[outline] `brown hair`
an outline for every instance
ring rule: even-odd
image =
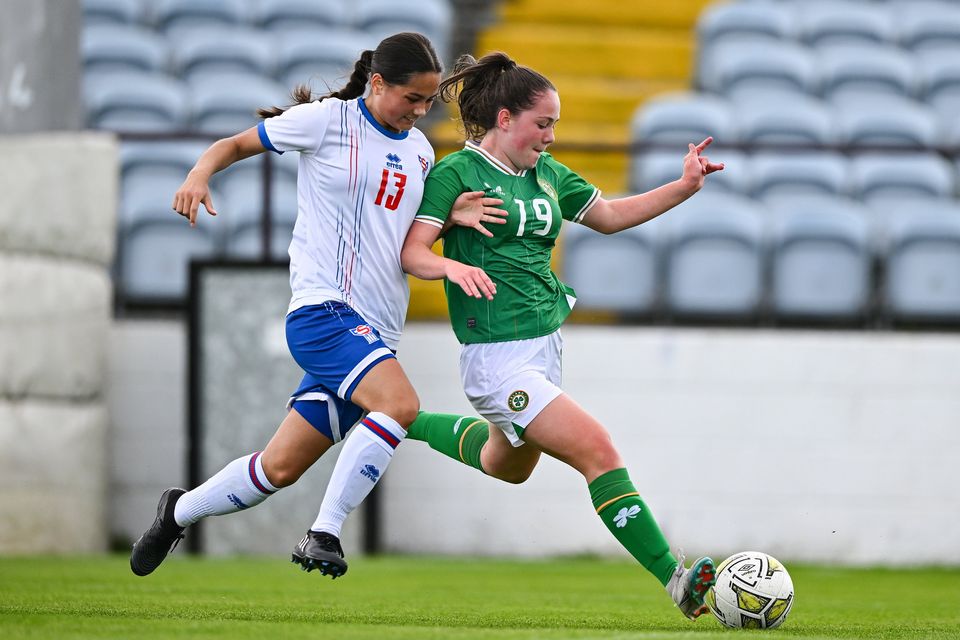
[[[332,97],[345,100],[361,97],[364,93],[370,76],[378,72],[389,85],[405,85],[415,74],[429,72],[441,73],[442,66],[434,48],[426,37],[418,33],[402,32],[388,37],[381,41],[375,50],[364,50],[355,64],[347,84],[339,90],[318,97],[314,96],[309,86],[304,84],[296,86],[291,95],[294,105],[307,103]],[[282,114],[288,107],[270,107],[257,109],[257,116],[265,119]]]
[[[513,114],[530,109],[539,95],[549,90],[556,90],[553,84],[543,75],[528,67],[519,65],[503,52],[494,52],[477,59],[468,54],[461,56],[457,61],[452,75],[440,84],[439,95],[444,102],[457,101],[462,122],[468,139],[479,140],[489,130],[495,127],[497,114],[503,107]]]

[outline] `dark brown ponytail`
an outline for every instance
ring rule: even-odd
[[[512,115],[531,108],[539,95],[549,90],[555,90],[554,85],[543,75],[528,67],[519,65],[506,54],[501,52],[494,52],[477,59],[469,55],[463,55],[457,61],[452,75],[440,84],[439,95],[444,102],[457,101],[464,129],[468,140],[480,140],[489,129],[495,128],[497,113],[505,107]]]

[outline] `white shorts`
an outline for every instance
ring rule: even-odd
[[[559,329],[549,335],[532,339],[504,342],[463,345],[460,358],[460,369],[463,388],[468,399],[481,416],[501,429],[513,446],[518,447],[524,444],[522,436],[525,429],[549,403],[562,393],[561,387],[562,338]]]

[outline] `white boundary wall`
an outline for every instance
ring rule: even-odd
[[[564,388],[607,426],[624,457],[636,485],[660,521],[672,545],[719,556],[749,548],[762,549],[784,559],[866,564],[960,563],[960,500],[957,496],[954,465],[960,453],[960,335],[592,327],[565,328]],[[496,555],[625,554],[593,513],[585,485],[575,471],[552,460],[544,460],[527,483],[517,486],[497,482],[439,455],[420,443],[406,443],[387,474],[385,537],[390,551]],[[460,391],[457,372],[458,346],[446,325],[410,325],[401,344],[400,358],[419,392],[424,410],[471,411]]]

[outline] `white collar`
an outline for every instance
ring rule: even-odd
[[[477,153],[496,169],[508,175],[519,177],[524,177],[527,171],[526,169],[519,172],[514,171],[501,161],[484,149],[481,148],[478,143],[471,141],[466,141],[464,149]]]

